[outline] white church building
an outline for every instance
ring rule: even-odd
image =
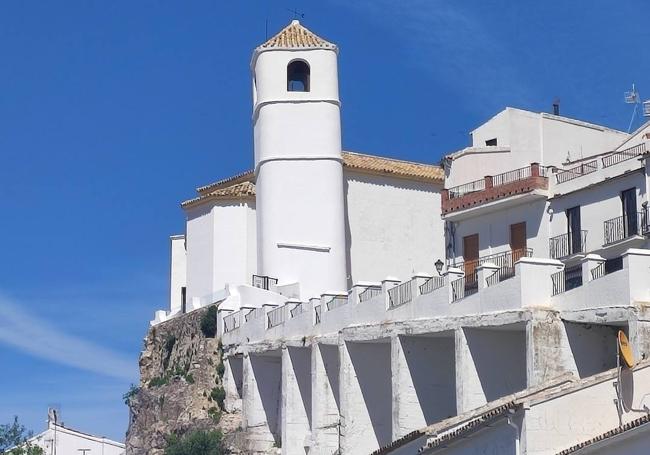
[[[218,304],[218,332],[226,353],[226,408],[241,411],[248,453],[270,453],[280,447],[283,454],[412,454],[423,453],[476,454],[648,454],[650,430],[650,269],[648,193],[650,186],[650,123],[631,134],[561,116],[507,108],[472,132],[472,145],[445,157],[440,165],[409,162],[342,150],[336,47],[294,21],[254,51],[252,59],[253,93],[254,169],[199,188],[196,197],[181,204],[187,218],[185,235],[172,236],[170,309],[156,312],[154,325],[205,306]],[[634,360],[621,368],[617,341],[627,336]]]

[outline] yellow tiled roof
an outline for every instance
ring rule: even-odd
[[[295,20],[277,34],[258,47],[257,51],[275,48],[285,49],[296,48],[314,48],[337,49],[336,45],[321,38],[303,26],[296,20]]]
[[[389,158],[350,152],[342,152],[344,166],[349,168],[373,173],[388,174],[407,178],[437,182],[442,184],[444,181],[444,171],[440,166],[427,164],[417,163]]]
[[[342,152],[343,164],[345,168],[361,172],[383,175],[388,175],[411,180],[417,180],[444,184],[444,170],[439,166],[435,165],[418,163],[352,152]],[[181,206],[185,208],[197,205],[207,201],[223,199],[242,199],[255,197],[255,175],[253,170],[249,170],[198,188],[199,196],[182,203]]]
[[[203,194],[195,198],[182,202],[181,205],[183,208],[187,208],[199,205],[205,202],[215,200],[222,200],[245,199],[254,198],[255,194],[255,184],[251,181],[245,181],[240,183],[239,183],[214,190],[214,191]]]

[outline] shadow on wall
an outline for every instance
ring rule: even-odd
[[[281,390],[281,358],[278,353],[277,355],[250,355],[250,361],[265,414],[268,427],[274,438],[277,447],[281,447],[281,428],[279,427],[281,407],[280,408]]]
[[[329,385],[333,395],[337,410],[340,414],[340,403],[339,380],[340,361],[339,356],[339,350],[338,346],[321,344],[319,346],[326,374],[328,379]]]
[[[525,389],[527,384],[526,367],[526,335],[525,330],[507,330],[469,329],[464,329],[467,342],[486,400],[489,402],[499,398]]]
[[[391,373],[391,347],[389,341],[371,343],[348,343],[348,351],[361,391],[367,412],[370,419],[377,442],[380,447],[390,443],[392,439],[392,396]]]
[[[401,336],[400,339],[405,358],[418,401],[427,425],[452,416],[456,415],[455,356],[455,343],[453,331],[449,337],[413,337]]]
[[[312,402],[311,379],[311,349],[307,348],[287,347],[288,351],[294,371],[295,376],[301,398],[301,401],[309,423],[310,429],[312,425]]]
[[[616,367],[617,341],[617,331],[623,327],[593,324],[584,324],[564,321],[568,341],[573,355],[579,377],[584,378]]]

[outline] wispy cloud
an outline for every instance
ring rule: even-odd
[[[417,65],[457,92],[460,101],[471,104],[473,109],[480,109],[480,104],[491,103],[504,98],[524,102],[529,96],[527,87],[516,64],[517,59],[506,42],[500,39],[493,33],[494,25],[489,19],[482,18],[461,2],[449,0],[406,0],[397,2],[393,0],[328,0],[338,5],[354,10],[379,26],[406,45],[407,57],[413,65]],[[494,110],[491,105],[488,110]]]
[[[136,362],[126,356],[76,336],[64,332],[48,322],[31,315],[6,297],[0,296],[0,343],[8,344],[31,355],[64,365],[116,378],[132,381],[137,377]]]

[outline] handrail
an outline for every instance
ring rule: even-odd
[[[629,160],[634,158],[645,153],[645,143],[641,143],[637,145],[621,151],[614,152],[601,158],[602,162],[603,168],[606,168],[612,166],[621,162]]]
[[[646,232],[647,224],[648,226],[647,211],[635,212],[632,214],[627,214],[604,221],[604,245],[608,245],[632,236],[641,234]]]
[[[591,160],[569,169],[562,170],[558,170],[556,174],[556,183],[561,184],[574,179],[597,171],[598,167],[597,160]]]
[[[329,311],[344,305],[348,303],[348,297],[346,294],[345,296],[341,295],[342,296],[334,296],[331,300],[326,303],[327,309]]]
[[[578,231],[564,234],[549,238],[549,255],[551,259],[559,259],[578,253],[582,253],[586,251],[586,239],[588,230],[581,230],[578,234]]]
[[[379,295],[381,295],[382,291],[380,286],[370,286],[360,293],[359,294],[359,302],[362,303],[366,302]]]
[[[444,287],[445,283],[445,276],[439,276],[430,278],[423,283],[420,287],[420,294],[423,295],[430,293],[440,288]]]
[[[467,268],[471,269],[490,262],[500,267],[507,266],[514,266],[514,263],[523,257],[532,257],[533,253],[533,248],[525,248],[523,249],[509,250],[504,252],[489,254],[491,255],[482,256],[477,259],[460,262],[460,263],[454,266],[464,270]]]
[[[268,328],[271,328],[280,325],[284,323],[286,319],[287,310],[287,306],[283,305],[268,312],[267,314]]]
[[[485,190],[485,179],[481,179],[475,181],[456,186],[448,189],[449,198],[451,199],[458,198],[471,193]]]
[[[290,310],[290,314],[291,318],[294,318],[303,313],[307,311],[306,304],[303,302],[300,303]]]
[[[241,310],[232,313],[228,315],[223,318],[224,328],[225,333],[232,331],[240,327],[241,321],[240,317],[241,315]]]
[[[532,169],[530,165],[528,166],[498,174],[493,176],[492,181],[493,186],[499,186],[514,182],[528,178],[532,176]]]
[[[392,308],[408,303],[412,300],[412,284],[413,280],[409,280],[394,287],[388,290],[389,303],[389,307]]]

